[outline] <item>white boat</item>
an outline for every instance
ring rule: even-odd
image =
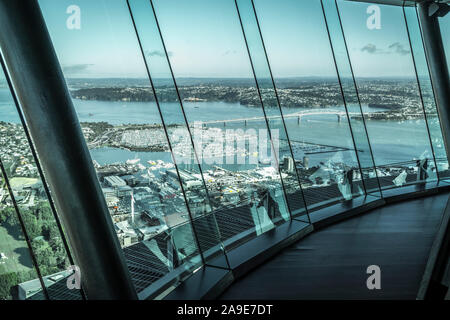
[[[126,161],[126,164],[132,165],[136,164],[140,162],[140,159],[130,159]]]

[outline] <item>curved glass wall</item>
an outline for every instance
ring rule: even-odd
[[[336,2],[333,0],[322,0],[321,4],[328,33],[333,56],[335,61],[338,78],[345,104],[357,156],[360,164],[362,175],[362,179],[366,192],[371,195],[380,196],[380,187],[375,166],[373,154],[370,142],[367,133],[365,122],[364,114],[354,76],[346,41],[340,21],[340,16],[338,11]]]
[[[129,8],[135,30],[138,37],[141,53],[145,61],[147,74],[151,81],[159,110],[164,122],[165,129],[169,138],[170,148],[177,167],[177,174],[182,182],[182,190],[187,202],[198,245],[203,255],[203,259],[210,260],[220,255],[216,262],[222,267],[227,267],[226,262],[222,254],[223,247],[220,241],[220,235],[218,230],[216,217],[212,210],[210,197],[199,160],[199,153],[194,147],[194,141],[192,137],[199,129],[188,125],[184,106],[180,103],[181,97],[175,82],[168,58],[171,54],[165,48],[151,3],[147,1],[129,1]]]
[[[176,102],[165,103],[173,91],[169,88],[156,100],[136,36],[126,1],[75,1],[62,1],[42,0],[40,4],[60,61],[91,155],[117,234],[125,255],[131,275],[138,293],[147,288],[161,288],[181,279],[203,263],[190,218],[207,210],[208,206],[200,180],[193,174],[183,171],[183,167],[177,165],[178,153],[173,157],[171,148],[175,142],[184,145],[186,133],[175,136],[174,131],[180,131],[183,127],[168,119],[167,112],[177,119],[183,118]],[[70,25],[70,17],[78,13],[81,18],[79,29],[76,24]],[[68,15],[60,15],[67,10]]]
[[[244,0],[117,0],[99,1],[77,0],[38,0],[65,76],[118,237],[123,248],[136,289],[141,298],[154,298],[169,287],[173,287],[204,265],[230,269],[229,252],[291,220],[309,225],[310,212],[339,203],[351,204],[352,199],[373,200],[383,196],[379,190],[447,178],[448,165],[415,9],[331,0],[292,1]],[[33,234],[31,242],[42,244],[27,255],[23,236],[18,236],[15,243],[25,247],[22,259],[35,280],[39,271],[45,276],[66,266],[60,258],[39,261],[40,252],[51,252],[44,242],[54,241],[49,231],[40,236],[35,234],[34,217],[21,232]],[[16,192],[11,195],[3,186],[0,203],[13,212],[11,205],[16,197],[19,212],[27,217],[27,193]],[[8,121],[0,123],[7,132],[20,132],[20,122]],[[2,120],[17,115],[13,109],[4,108],[0,99]],[[9,159],[15,150],[5,150],[0,159],[10,166]],[[14,187],[22,179],[6,174]],[[34,268],[30,260],[35,256],[42,270]],[[61,247],[52,242],[49,246],[57,252]],[[0,241],[0,252],[10,250]],[[0,275],[10,273],[0,265]],[[47,215],[34,211],[36,219]],[[446,22],[441,23],[444,36]],[[4,218],[0,224],[10,224]]]
[[[382,188],[389,188],[422,181],[432,181],[437,179],[436,165],[428,131],[413,61],[402,7],[375,5],[345,1],[337,1],[346,40],[362,106],[364,111],[365,121],[372,148],[379,179]]]
[[[249,0],[235,1],[245,41],[257,87],[270,135],[278,148],[277,155],[277,165],[281,168],[283,184],[292,216],[302,216],[306,214],[305,198],[301,188],[301,182],[297,167],[300,163],[295,160],[294,154],[291,141],[286,130],[286,122],[280,107],[280,102],[278,93],[276,89],[260,29],[259,24],[254,7],[253,1]],[[299,218],[308,223],[308,217]]]
[[[279,134],[269,129],[252,70],[234,1],[223,0],[219,1],[196,0],[182,3],[175,1],[152,1],[175,80],[178,86],[180,103],[185,112],[187,122],[193,130],[193,137],[199,162],[210,199],[213,213],[216,219],[221,242],[229,249],[251,237],[261,234],[290,219],[290,206],[293,202],[285,191],[284,184],[286,174],[282,172],[278,164]],[[171,10],[176,5],[179,10]]]
[[[361,174],[349,124],[347,109],[351,112],[359,111],[359,107],[354,103],[345,107],[339,84],[320,1],[277,1],[255,0],[254,4],[261,26],[261,30],[278,93],[296,163],[298,163],[297,170],[301,180],[308,208],[312,209],[344,199],[350,199],[365,192],[361,179]]]
[[[431,142],[431,145],[437,167],[437,171],[439,178],[443,179],[448,178],[450,174],[446,152],[441,130],[439,116],[437,110],[436,102],[434,98],[433,89],[427,63],[426,55],[424,50],[419,22],[417,18],[417,10],[413,7],[407,7],[403,8],[406,26],[408,30],[411,48],[416,70],[417,80],[419,87],[419,92],[425,114],[426,123]]]

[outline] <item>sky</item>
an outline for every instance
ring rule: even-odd
[[[136,36],[125,0],[39,0],[44,17],[66,77],[75,78],[104,78],[108,77],[135,78],[146,77],[146,72]],[[251,67],[237,13],[233,0],[153,0],[166,48],[176,77],[252,77]],[[275,77],[335,76],[335,70],[319,0],[254,0],[269,60]],[[398,7],[380,6],[381,29],[368,29],[366,23],[370,15],[366,12],[368,4],[338,0],[345,34],[355,74],[359,77],[413,76],[413,68],[402,10]],[[165,73],[156,67],[165,63],[164,51],[159,49],[152,50],[150,43],[145,50],[154,67],[150,72],[156,77]],[[137,20],[137,28],[142,37],[158,37],[153,19]],[[77,5],[80,9],[80,29],[68,29],[65,23],[71,14],[66,12],[70,5]],[[149,17],[152,13],[148,0],[130,0],[137,16],[145,13]],[[450,36],[450,23],[448,17],[443,25],[443,35]],[[446,51],[450,52],[450,42],[445,40]]]
[[[440,21],[441,33],[444,44],[444,49],[446,53],[447,63],[448,64],[450,70],[450,12],[446,17],[440,18]]]

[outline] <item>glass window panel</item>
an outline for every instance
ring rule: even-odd
[[[380,195],[379,184],[372,152],[365,125],[364,116],[359,98],[351,64],[347,51],[347,47],[340,22],[340,18],[337,9],[335,0],[323,0],[322,4],[325,17],[338,72],[338,75],[347,110],[352,109],[349,114],[350,124],[355,142],[357,155],[361,166],[364,182],[367,192],[378,196]]]
[[[374,156],[378,174],[382,188],[389,188],[436,179],[436,169],[420,96],[402,10],[402,7],[368,4],[344,1],[338,0],[338,4],[344,31],[365,117],[365,121]]]
[[[187,200],[188,206],[197,240],[204,257],[209,264],[227,268],[227,264],[223,253],[223,249],[217,224],[216,214],[212,210],[212,206],[202,169],[199,163],[198,152],[193,146],[195,142],[190,137],[203,128],[187,126],[185,107],[180,102],[179,92],[172,75],[172,71],[167,57],[172,53],[167,52],[163,44],[151,2],[139,0],[129,2],[142,50],[158,103],[158,107],[167,130],[171,147],[178,170],[183,182],[182,187]]]
[[[447,157],[438,115],[436,103],[434,96],[425,53],[417,14],[415,7],[405,7],[404,9],[405,17],[410,37],[412,52],[414,59],[417,73],[417,77],[426,117],[427,124],[432,144],[432,150],[433,150],[437,167],[439,178],[448,178],[450,174]]]
[[[313,210],[325,205],[350,198],[364,193],[359,167],[338,80],[321,7],[320,1],[294,1],[286,0],[280,1],[256,0],[254,2],[270,65],[272,70],[295,160],[300,164],[297,168],[300,176],[308,208]]]
[[[264,114],[254,80],[234,1],[226,0],[214,1],[196,0],[187,2],[171,1],[153,1],[162,35],[178,86],[181,100],[189,125],[198,129],[193,134],[204,178],[222,241],[226,247],[231,248],[254,236],[260,234],[289,219],[289,211],[282,186],[279,171],[273,157],[271,140],[267,130]]]
[[[117,0],[99,1],[77,0],[39,0],[81,123],[102,188],[137,291],[158,294],[161,288],[178,282],[204,263],[229,268],[224,252],[310,209],[314,210],[367,193],[377,194],[379,187],[389,188],[448,177],[449,171],[415,10],[388,6],[343,1],[325,0],[296,1],[244,0]],[[9,90],[0,76],[0,158],[7,168],[7,175],[0,181],[0,297],[42,299],[43,293],[11,206],[11,199],[4,186],[4,178],[10,181],[35,255],[51,298],[79,298],[79,292],[67,292],[63,284],[68,261],[61,238]],[[440,20],[445,49],[449,60],[449,20],[448,16]],[[22,287],[32,289],[24,296],[19,294]],[[369,16],[379,9],[381,20]],[[379,8],[369,14],[368,6]]]
[[[443,17],[438,18],[442,37],[442,41],[443,43],[447,61],[447,65],[450,70],[450,15],[448,12],[447,15]]]
[[[252,63],[254,73],[264,112],[271,135],[278,140],[276,143],[279,149],[277,153],[277,161],[282,173],[281,180],[286,193],[289,207],[293,216],[306,215],[306,207],[298,173],[292,150],[285,127],[285,122],[281,112],[278,96],[273,81],[261,36],[252,0],[240,0],[236,2],[246,42]],[[300,218],[305,222],[309,221],[307,216]]]
[[[126,1],[119,0],[97,1],[64,1],[42,0],[40,4],[72,97],[110,213],[126,258],[131,275],[138,293],[146,289],[146,294],[157,295],[159,289],[175,282],[189,274],[200,265],[202,261],[192,228],[184,194],[181,187],[177,168],[174,163],[166,132],[151,86]],[[69,11],[74,5],[80,13],[81,20],[78,28],[74,25],[68,26],[67,21],[74,11]],[[201,210],[206,205],[201,199],[194,204]],[[177,129],[167,122],[170,131]],[[188,182],[195,184],[194,178]]]

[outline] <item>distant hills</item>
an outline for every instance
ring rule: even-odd
[[[110,87],[143,87],[150,86],[150,82],[148,78],[68,78],[66,80],[70,89]],[[254,86],[255,82],[254,78],[198,78],[182,77],[176,79],[177,85],[182,86],[192,86],[209,85],[222,86],[243,87]],[[296,77],[274,78],[278,88],[286,88],[308,83],[337,83],[337,77],[318,77],[311,76],[307,77]],[[362,81],[399,82],[416,80],[412,78],[400,77],[368,78],[358,78],[357,81]],[[153,78],[153,81],[156,86],[169,86],[173,84],[172,78]],[[262,85],[271,85],[271,78],[261,80]],[[343,78],[342,81],[352,81],[352,78]]]

